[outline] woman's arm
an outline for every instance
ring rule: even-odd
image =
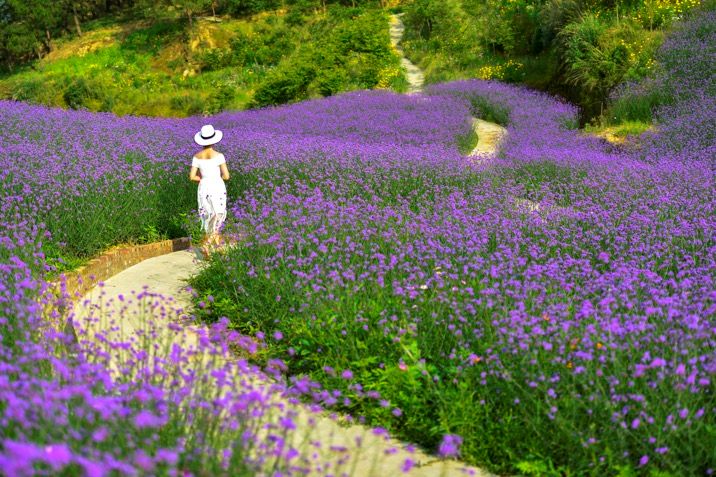
[[[198,168],[193,166],[190,171],[189,178],[190,181],[199,182],[201,181],[201,178],[199,174],[197,174],[198,170]]]
[[[220,165],[220,170],[222,179],[225,180],[225,181],[230,179],[230,175],[228,169],[225,162]]]

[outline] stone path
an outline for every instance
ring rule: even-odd
[[[405,28],[401,18],[404,14],[391,14],[390,21],[390,36],[392,45],[401,57],[401,65],[406,69],[406,76],[409,86],[408,93],[417,93],[422,91],[424,83],[424,74],[418,67],[405,57],[403,49],[399,44],[404,33]]]
[[[473,118],[473,127],[478,138],[478,142],[475,147],[468,156],[484,159],[494,157],[502,140],[506,137],[507,131],[503,126],[477,118]]]
[[[381,477],[402,475],[420,477],[442,477],[468,475],[483,477],[491,475],[479,469],[467,467],[453,460],[441,460],[420,451],[408,452],[405,444],[373,433],[371,429],[357,425],[342,425],[325,415],[317,415],[302,405],[291,404],[286,400],[284,405],[296,407],[297,414],[297,429],[289,439],[295,443],[306,442],[307,438],[329,444],[323,448],[329,455],[322,457],[329,461],[334,458],[341,461],[343,469],[355,469],[352,476]],[[146,303],[130,299],[139,292],[161,295],[167,299],[171,310],[164,319],[171,320],[181,320],[189,316],[192,307],[190,294],[187,290],[187,279],[201,270],[202,264],[192,250],[185,250],[148,259],[125,270],[106,280],[101,287],[94,287],[74,308],[76,328],[90,322],[86,317],[96,316],[100,307],[104,314],[123,317],[119,325],[125,336],[144,329],[146,316],[145,309]],[[174,343],[183,347],[194,347],[199,339],[190,326],[180,333],[165,325],[153,339],[164,344],[158,348],[169,350]],[[110,326],[96,321],[79,331],[80,336],[93,336],[86,328]],[[407,474],[400,471],[407,457],[417,464]],[[255,381],[270,386],[269,380],[264,376],[256,376]]]

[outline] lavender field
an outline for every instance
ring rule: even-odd
[[[660,50],[661,69],[653,78],[624,92],[637,96],[652,87],[670,91],[670,102],[659,109],[657,128],[627,147],[613,146],[576,130],[577,109],[543,94],[495,82],[467,81],[434,85],[423,95],[403,96],[383,91],[359,92],[277,108],[215,115],[210,121],[226,136],[221,145],[232,172],[228,232],[242,236],[240,244],[213,259],[194,281],[199,318],[261,341],[250,362],[214,363],[221,372],[203,376],[187,372],[174,379],[167,369],[182,369],[184,349],[162,366],[142,367],[142,349],[107,338],[109,348],[130,346],[126,377],[118,380],[107,371],[110,357],[83,345],[72,353],[66,336],[49,324],[62,313],[62,303],[42,303],[40,297],[59,271],[116,243],[192,234],[196,192],[186,177],[194,146],[190,140],[206,118],[149,119],[57,110],[10,102],[0,102],[1,207],[0,290],[0,468],[12,475],[56,474],[73,475],[254,475],[265,459],[276,459],[276,475],[303,475],[309,465],[292,465],[297,453],[260,436],[261,416],[273,405],[248,384],[230,396],[213,396],[205,390],[234,370],[255,365],[280,369],[294,392],[432,450],[457,454],[465,461],[497,472],[542,475],[711,475],[716,467],[716,187],[716,84],[713,77],[716,16],[713,11],[696,16],[679,28]],[[471,115],[505,123],[509,134],[496,158],[477,160],[461,155],[457,144],[471,132]],[[216,339],[206,343],[224,353],[228,344]]]

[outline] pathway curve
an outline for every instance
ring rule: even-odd
[[[503,126],[477,118],[473,118],[473,128],[478,138],[478,142],[469,155],[476,158],[483,159],[494,157],[502,140],[506,137],[507,131]]]
[[[80,336],[93,336],[92,327],[97,327],[96,332],[101,332],[109,325],[85,318],[98,316],[98,310],[109,316],[121,316],[121,327],[125,336],[131,335],[146,328],[146,302],[134,298],[139,292],[165,297],[167,305],[162,307],[168,321],[182,321],[189,316],[192,308],[191,296],[187,288],[187,280],[200,271],[203,263],[198,260],[194,252],[190,249],[147,259],[123,271],[104,281],[102,286],[93,288],[74,306],[74,321]],[[290,404],[288,399],[277,397],[284,406],[291,406],[297,410],[297,428],[291,438],[294,443],[305,442],[307,437],[330,445],[324,447],[326,461],[341,461],[343,468],[354,469],[353,475],[357,477],[380,477],[404,475],[418,477],[447,477],[465,475],[487,477],[491,474],[476,468],[467,467],[457,461],[441,460],[420,451],[408,452],[406,444],[375,434],[365,426],[339,424],[325,414],[317,415],[301,404]],[[165,325],[156,330],[161,334],[152,339],[165,344],[175,344],[185,347],[195,347],[199,336],[191,331],[198,327],[187,326],[181,333]],[[417,464],[407,474],[400,471],[407,457]],[[267,377],[256,375],[255,383],[272,386]],[[171,346],[159,346],[168,352]],[[241,376],[245,379],[254,380],[251,376]]]
[[[477,163],[495,156],[500,143],[507,133],[506,129],[498,124],[482,120],[483,119],[473,118],[473,129],[477,135],[478,141],[476,145],[468,156],[477,158]],[[424,75],[420,68],[405,57],[404,51],[400,45],[405,29],[402,19],[403,13],[398,14],[392,14],[390,17],[390,34],[391,44],[401,58],[401,65],[406,69],[406,78],[409,84],[408,93],[411,94],[422,92],[424,84]]]

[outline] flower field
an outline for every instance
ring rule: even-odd
[[[704,475],[716,470],[716,353],[716,221],[713,60],[716,18],[712,11],[693,18],[668,39],[660,54],[664,68],[648,87],[671,88],[672,102],[658,111],[658,129],[632,149],[619,149],[576,131],[576,108],[542,94],[496,82],[468,81],[435,85],[424,95],[402,96],[386,92],[358,92],[284,107],[215,115],[210,121],[226,135],[221,146],[233,175],[228,185],[232,220],[226,231],[241,233],[243,243],[214,258],[194,281],[200,318],[262,341],[251,357],[255,364],[284,369],[297,391],[310,379],[322,385],[308,393],[315,400],[430,449],[495,471],[541,475]],[[89,475],[200,472],[252,475],[261,462],[277,458],[276,468],[289,475],[301,475],[305,467],[290,465],[295,453],[259,436],[260,418],[274,406],[247,383],[229,397],[205,391],[248,363],[215,363],[221,372],[204,375],[181,371],[187,350],[177,350],[172,363],[145,367],[141,342],[103,341],[111,349],[129,346],[125,377],[117,380],[107,371],[111,354],[84,344],[73,354],[64,334],[52,331],[39,299],[49,280],[70,261],[91,255],[117,242],[187,234],[196,198],[187,177],[194,133],[206,119],[161,120],[64,111],[2,101],[0,108],[2,170],[0,324],[2,331],[0,394],[0,463],[20,475],[84,472]],[[497,158],[479,161],[460,155],[457,144],[470,133],[472,114],[506,124],[508,135]],[[207,339],[205,346],[225,352],[226,343]]]

